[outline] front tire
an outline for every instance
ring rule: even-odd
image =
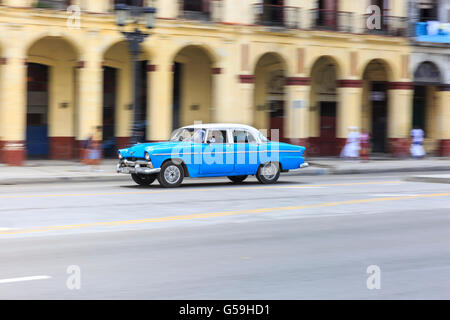
[[[245,180],[247,179],[248,175],[243,175],[241,176],[228,176],[229,181],[230,180],[234,183],[241,183]]]
[[[275,162],[270,162],[264,164],[259,167],[257,173],[256,177],[260,183],[265,184],[274,184],[278,181],[281,172],[279,164]]]
[[[148,186],[152,184],[155,180],[156,179],[156,175],[152,175],[136,174],[131,174],[133,181],[139,185],[144,186]]]
[[[157,178],[161,186],[168,188],[172,188],[179,187],[183,181],[185,174],[182,165],[174,163],[173,161],[169,161],[164,163],[159,174]]]

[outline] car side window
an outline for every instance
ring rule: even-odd
[[[209,130],[207,136],[207,143],[216,144],[221,144],[226,143],[227,139],[227,134],[226,130]]]
[[[193,133],[192,141],[195,143],[202,143],[204,142],[205,132],[204,130],[196,130],[194,134]]]
[[[249,132],[245,130],[234,130],[233,133],[233,139],[234,143],[240,144],[241,143],[256,143],[256,138]]]

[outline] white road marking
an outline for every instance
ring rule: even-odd
[[[12,283],[29,281],[42,280],[50,279],[51,277],[46,275],[42,275],[40,276],[36,276],[24,277],[5,279],[0,279],[0,284]]]
[[[0,231],[4,231],[17,230],[17,228],[0,228]]]

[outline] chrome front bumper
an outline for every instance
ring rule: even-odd
[[[141,160],[133,161],[123,160],[117,165],[116,170],[117,173],[128,174],[155,174],[159,173],[161,169],[159,168],[153,168],[152,162]]]
[[[298,169],[289,170],[289,172],[293,172],[300,171],[302,169],[309,167],[309,163],[306,162],[301,165],[300,166]]]

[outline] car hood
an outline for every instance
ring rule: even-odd
[[[131,147],[119,150],[123,157],[128,157],[143,158],[147,151],[150,155],[156,150],[165,150],[179,147],[184,146],[189,143],[183,142],[178,142],[164,141],[166,142],[161,142],[147,143],[137,144]]]

